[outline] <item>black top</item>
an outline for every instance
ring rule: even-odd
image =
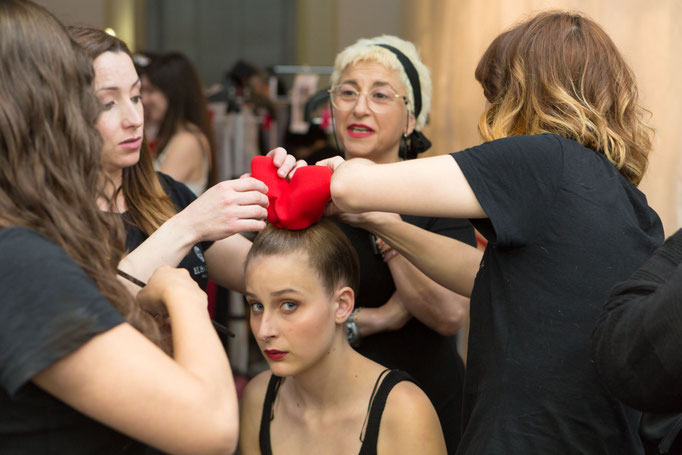
[[[428,327],[415,318],[411,318],[400,330],[381,332],[361,339],[357,350],[363,355],[389,368],[402,370],[411,375],[430,399],[438,414],[449,453],[454,453],[459,442],[461,430],[462,393],[464,378],[464,365],[457,351],[454,338],[441,335]],[[367,231],[344,224],[338,223],[358,253],[361,272],[359,290],[355,303],[356,307],[378,307],[386,303],[396,290],[390,269],[373,247],[374,240]],[[476,245],[474,229],[467,220],[406,216],[402,215],[403,220],[428,231],[456,239],[471,245]]]
[[[202,290],[206,291],[208,278],[205,259],[203,253],[211,246],[213,242],[201,242],[194,245],[186,257],[179,263],[178,268],[184,268],[188,270],[192,278],[198,283]],[[198,198],[187,186],[182,183],[163,173],[157,172],[159,180],[164,190],[168,195],[176,207],[177,211],[181,211]],[[132,224],[127,212],[123,214],[123,218],[126,230],[126,248],[129,252],[133,250],[146,240],[148,236],[144,234],[141,230]]]
[[[401,371],[386,369],[378,377],[368,404],[368,413],[366,417],[366,425],[363,433],[362,444],[359,455],[376,455],[379,432],[382,417],[388,395],[395,385],[403,381],[409,381],[414,382],[409,375]],[[274,419],[273,406],[280,386],[283,381],[282,377],[271,375],[264,400],[259,435],[259,446],[262,455],[273,455],[270,437],[270,422]]]
[[[599,372],[611,392],[626,403],[639,409],[657,412],[682,412],[682,388],[680,384],[682,377],[682,339],[680,335],[682,327],[682,230],[677,230],[655,253],[651,258],[626,281],[619,284],[614,288],[593,334],[593,354]]]
[[[71,258],[58,246],[30,229],[19,227],[0,229],[0,454],[87,454],[136,453],[142,447],[125,436],[87,417],[35,386],[31,381],[36,374],[68,355],[97,335],[123,322],[123,318],[99,292],[95,284]]]
[[[621,175],[605,157],[573,141],[551,134],[498,139],[453,155],[489,219],[475,220],[473,225],[489,240],[474,286],[471,301],[471,323],[464,402],[465,428],[459,453],[483,454],[516,453],[523,454],[544,453],[626,454],[642,452],[637,435],[639,413],[622,405],[604,389],[590,360],[590,335],[610,289],[615,283],[628,277],[663,240],[662,226],[656,213],[648,206],[644,195]]]

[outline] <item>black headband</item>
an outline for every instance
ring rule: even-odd
[[[385,44],[377,44],[377,46],[385,48],[395,54],[404,69],[412,88],[414,101],[415,119],[420,115],[422,105],[421,96],[421,90],[418,72],[408,57],[395,47]]]

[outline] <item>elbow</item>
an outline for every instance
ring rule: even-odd
[[[208,432],[205,436],[206,438],[203,450],[191,452],[193,453],[202,453],[208,455],[219,455],[232,454],[236,452],[237,448],[239,430],[238,419],[233,417],[228,419],[226,415],[223,415],[222,419],[213,422]]]
[[[461,296],[458,296],[457,300],[452,303],[453,307],[450,311],[444,312],[443,316],[439,318],[438,322],[434,328],[435,331],[441,335],[446,336],[451,336],[456,334],[466,323],[468,317],[469,303],[469,299]]]
[[[185,453],[212,455],[222,455],[236,453],[239,435],[239,416],[235,405],[226,401],[225,403],[219,406],[214,406],[212,410],[210,405],[203,406],[203,415],[196,429],[188,442],[193,446]]]

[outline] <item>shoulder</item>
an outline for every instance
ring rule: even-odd
[[[263,404],[268,385],[271,377],[269,370],[258,375],[249,381],[243,392],[240,405],[240,431],[239,444],[241,453],[248,454],[255,453],[259,453],[259,437]]]
[[[1,274],[5,279],[12,275],[20,276],[26,273],[30,276],[37,276],[38,272],[43,280],[46,276],[42,273],[53,271],[62,274],[67,274],[74,271],[82,272],[80,268],[66,253],[62,248],[39,233],[28,228],[20,227],[11,227],[0,230],[0,246],[1,256],[0,265]]]
[[[242,400],[243,406],[255,406],[262,407],[264,397],[269,383],[272,376],[270,369],[259,374],[250,380],[243,391]]]
[[[436,412],[428,397],[417,385],[410,381],[403,381],[395,385],[388,396],[384,413],[382,417],[378,445],[379,451],[383,453],[408,453],[439,454],[445,454],[445,443],[438,417]]]
[[[185,185],[185,184],[174,179],[168,175],[157,171],[157,175],[162,187],[167,195],[169,196],[176,207],[179,212],[186,207],[198,197]]]
[[[553,134],[540,134],[536,135],[506,137],[495,140],[452,154],[455,160],[470,184],[475,185],[476,181],[496,181],[505,182],[514,181],[513,185],[522,184],[527,185],[532,183],[532,178],[536,177],[542,180],[557,180],[563,171],[565,151],[566,147],[577,146],[583,148],[577,142],[568,140]]]
[[[207,140],[201,131],[197,127],[189,126],[190,127],[180,129],[173,135],[165,149],[166,151],[171,152],[175,155],[181,155],[185,158],[195,156],[198,152],[200,157],[207,144]]]
[[[462,152],[473,153],[496,154],[505,153],[517,158],[517,154],[523,157],[528,156],[532,156],[538,153],[547,154],[551,155],[555,152],[561,152],[564,147],[574,145],[582,147],[576,142],[551,133],[544,133],[544,134],[512,136],[501,138],[483,143],[465,150]],[[452,154],[457,160],[458,153]]]

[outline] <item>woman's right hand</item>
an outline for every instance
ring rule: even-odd
[[[137,301],[142,309],[155,316],[164,316],[168,315],[168,310],[167,305],[178,301],[189,304],[189,302],[198,302],[207,306],[207,295],[190,276],[186,269],[175,268],[165,265],[159,267],[152,275],[148,281],[146,286],[137,294]]]
[[[266,195],[268,188],[263,182],[251,177],[244,177],[239,179],[223,181],[210,188],[178,214],[175,221],[181,223],[193,233],[196,241],[217,241],[239,232],[260,231],[265,227],[265,219],[267,215],[268,199]]]

